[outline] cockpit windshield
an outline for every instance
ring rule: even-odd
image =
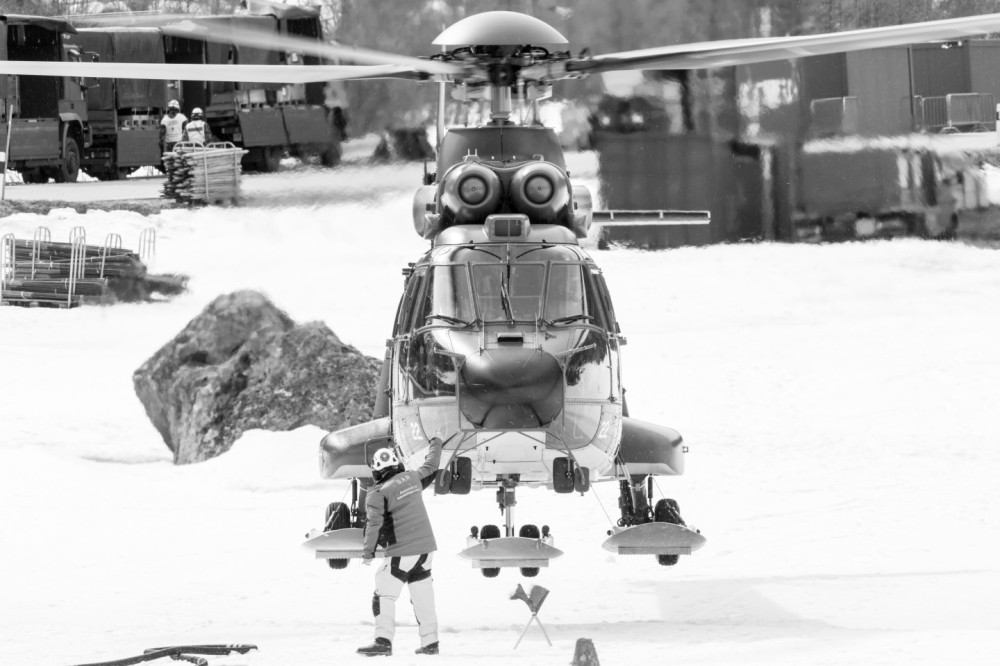
[[[427,284],[424,291],[423,304],[420,312],[421,316],[416,323],[417,327],[434,323],[442,323],[456,325],[472,325],[475,319],[475,315],[469,281],[467,265],[439,265],[433,267],[427,274]]]
[[[413,328],[429,325],[472,326],[478,323],[515,322],[537,322],[560,325],[576,322],[604,324],[588,267],[574,256],[567,256],[555,248],[542,246],[527,257],[530,261],[505,260],[502,254],[473,247],[464,248],[449,257],[454,263],[433,265],[425,276],[421,302]]]

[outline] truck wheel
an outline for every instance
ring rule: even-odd
[[[283,155],[283,150],[279,147],[271,146],[262,148],[262,156],[260,169],[264,172],[269,173],[277,172],[280,166],[280,161]]]
[[[62,164],[53,170],[54,179],[58,182],[77,182],[81,163],[79,146],[74,138],[67,137]]]
[[[331,143],[324,148],[321,154],[321,162],[324,167],[329,167],[336,166],[341,161],[341,152],[339,144]]]

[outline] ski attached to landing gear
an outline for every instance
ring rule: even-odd
[[[667,498],[661,499],[652,507],[650,501],[653,495],[653,476],[634,476],[620,480],[619,506],[622,513],[617,525],[608,532],[609,538],[601,545],[607,550],[620,555],[655,555],[659,564],[670,567],[677,563],[680,555],[689,555],[706,544],[706,539],[698,530],[688,527],[681,517],[677,501]]]

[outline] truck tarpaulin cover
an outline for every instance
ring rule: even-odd
[[[137,28],[96,29],[82,29],[71,39],[83,49],[82,57],[85,62],[95,54],[101,62],[165,63],[161,34],[155,29]],[[87,89],[88,109],[95,110],[106,110],[153,107],[163,109],[166,104],[166,87],[164,81],[136,79],[117,79],[116,85],[112,85],[112,79],[99,79],[99,86]],[[117,101],[114,96],[117,90]]]
[[[161,32],[155,29],[132,29],[113,32],[115,60],[119,62],[165,63]],[[166,89],[165,82],[157,80],[135,79],[119,79],[117,83],[118,108],[135,108],[154,107],[162,109],[166,106]]]
[[[100,30],[82,29],[72,38],[72,42],[80,46],[82,53],[81,58],[86,62],[96,56],[99,62],[115,62],[113,43],[110,33]],[[96,80],[96,86],[93,79],[87,80],[88,86],[87,93],[88,110],[115,110],[113,79],[102,78]]]
[[[277,51],[246,46],[237,46],[216,42],[208,42],[206,50],[206,58],[209,64],[231,64],[276,65],[282,62],[281,53]],[[227,25],[242,31],[260,32],[264,36],[276,35],[278,31],[278,22],[274,16],[234,16],[208,21],[198,21],[204,25],[209,25],[214,33],[220,37],[224,37]],[[245,88],[268,89],[280,89],[282,84],[251,83],[243,86]],[[232,84],[215,82],[212,86],[213,92],[233,89]],[[212,25],[218,20],[218,24]]]

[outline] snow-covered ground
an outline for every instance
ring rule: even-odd
[[[592,638],[602,664],[765,665],[996,664],[1000,590],[1000,253],[961,244],[901,240],[820,246],[763,244],[666,251],[597,251],[627,337],[625,372],[633,416],[678,427],[691,447],[687,476],[657,482],[709,540],[705,548],[673,568],[659,567],[652,557],[618,558],[599,548],[616,510],[617,487],[606,483],[584,496],[519,490],[518,522],[548,523],[564,556],[533,580],[509,571],[487,580],[457,556],[470,526],[500,521],[492,492],[427,498],[440,548],[434,567],[444,664],[569,664],[577,638]],[[153,646],[197,642],[256,643],[260,653],[226,662],[294,666],[364,662],[353,650],[371,639],[372,571],[357,565],[335,573],[300,547],[306,529],[319,526],[326,503],[344,498],[348,485],[319,480],[316,459],[320,430],[309,426],[290,433],[249,432],[227,455],[202,464],[176,468],[133,392],[131,373],[218,294],[242,288],[261,289],[299,321],[322,319],[343,339],[371,355],[381,354],[401,288],[400,269],[426,246],[411,230],[411,197],[422,167],[407,165],[247,176],[244,207],[165,211],[151,219],[128,213],[18,215],[0,220],[0,231],[27,237],[43,223],[58,241],[82,224],[92,241],[113,232],[134,248],[141,228],[156,227],[159,243],[152,271],[190,274],[190,293],[169,303],[60,310],[0,308],[0,663],[62,665],[125,657]],[[539,615],[555,645],[533,625],[516,651],[512,648],[530,613],[523,603],[508,599],[519,581],[552,590]],[[416,626],[404,601],[393,663],[418,663]],[[597,163],[587,154],[573,156],[573,173],[592,184]]]

